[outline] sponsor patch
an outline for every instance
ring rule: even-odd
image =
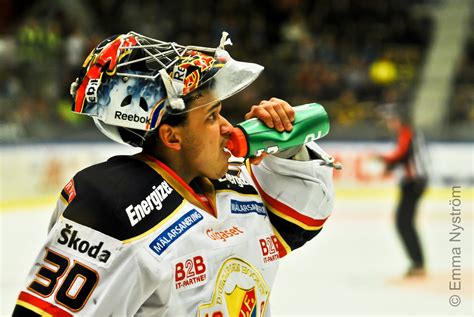
[[[168,227],[150,243],[149,248],[158,255],[160,255],[175,241],[187,231],[202,220],[204,218],[202,214],[195,209],[191,209]]]
[[[162,209],[163,203],[168,196],[174,191],[166,181],[162,181],[160,185],[152,187],[152,191],[141,201],[135,205],[129,205],[125,210],[130,222],[131,226],[133,227],[149,214],[154,211],[158,211]]]
[[[183,291],[189,289],[195,288],[206,283],[208,275],[207,270],[208,266],[206,258],[202,255],[197,254],[193,255],[189,255],[177,260],[174,266],[174,274],[175,288],[178,292]]]
[[[223,177],[219,179],[219,182],[225,182],[227,181],[234,185],[236,185],[242,188],[245,186],[251,186],[250,182],[245,179],[238,176],[233,175],[228,173],[226,173]]]
[[[274,235],[266,235],[268,236],[263,236],[258,238],[259,247],[261,252],[262,258],[264,264],[268,264],[277,260],[280,258],[279,248],[282,247],[279,242],[276,236]]]
[[[68,203],[69,203],[75,198],[76,194],[74,183],[74,180],[72,179],[65,185],[64,190],[68,196]]]
[[[60,220],[55,226],[53,230],[55,235],[54,239],[56,247],[69,253],[102,267],[109,267],[118,252],[122,246],[121,242],[94,230],[68,220]]]
[[[231,213],[236,214],[244,214],[255,213],[259,215],[266,216],[267,214],[263,203],[255,201],[242,201],[231,199]]]
[[[224,262],[219,270],[215,285],[211,302],[200,305],[198,311],[198,316],[264,316],[270,292],[270,289],[259,271],[249,263],[238,258],[230,258]]]
[[[231,227],[231,228],[219,231],[212,229],[213,228],[206,229],[206,235],[211,239],[216,241],[227,242],[229,238],[235,237],[240,235],[244,233],[243,229],[242,229],[237,226],[236,226]]]

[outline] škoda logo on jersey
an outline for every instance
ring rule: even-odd
[[[195,288],[206,283],[207,281],[207,261],[204,256],[200,255],[190,255],[177,260],[174,266],[175,288],[178,292],[189,289]]]
[[[69,224],[63,221],[61,226],[56,227],[55,232],[57,236],[56,240],[57,244],[57,247],[64,248],[65,251],[70,252],[100,266],[109,266],[112,261],[112,259],[121,246],[121,243],[117,240],[106,236],[101,233],[89,228],[78,225]]]
[[[199,306],[198,316],[250,316],[261,317],[265,315],[266,306],[268,301],[270,290],[260,272],[249,263],[238,258],[230,258],[224,262],[219,270],[215,285],[211,302],[203,304]]]

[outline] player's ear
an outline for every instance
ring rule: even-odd
[[[170,125],[166,124],[162,124],[158,129],[158,138],[162,141],[163,145],[173,150],[177,151],[181,150],[181,146],[182,138],[181,134],[182,132],[180,128],[178,127],[174,127]]]

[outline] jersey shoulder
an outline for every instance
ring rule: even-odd
[[[225,175],[221,178],[216,180],[211,180],[216,191],[216,192],[223,191],[227,191],[236,192],[242,194],[255,195],[259,195],[254,185],[250,175],[247,169],[246,162],[241,160],[234,160],[229,162],[229,166],[228,170]]]
[[[60,194],[67,203],[63,216],[80,224],[86,226],[122,241],[138,236],[160,223],[180,205],[183,200],[182,196],[158,173],[143,162],[131,156],[116,156],[107,161],[87,168],[77,173]]]

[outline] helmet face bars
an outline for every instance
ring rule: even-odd
[[[185,113],[197,108],[188,109],[189,104],[184,102],[205,91],[211,96],[201,107],[216,101],[221,101],[237,93],[252,83],[259,75],[263,69],[261,65],[233,60],[225,49],[225,45],[232,44],[224,31],[218,48],[194,46],[185,46],[170,42],[165,42],[138,34],[134,32],[108,38],[98,45],[89,55],[82,66],[81,74],[71,86],[71,94],[74,99],[72,108],[73,112],[91,116],[99,130],[114,141],[141,147],[147,135],[158,127],[163,118],[169,115]],[[136,137],[130,138],[130,134]]]

